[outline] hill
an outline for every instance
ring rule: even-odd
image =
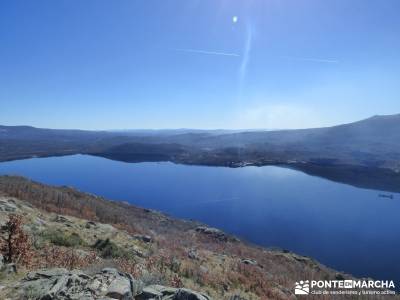
[[[146,161],[172,161],[177,163],[236,167],[246,165],[284,164],[300,168],[305,165],[330,166],[348,166],[385,169],[400,173],[400,114],[385,116],[375,116],[368,119],[348,124],[323,128],[295,130],[265,131],[232,131],[170,130],[150,131],[142,130],[109,132],[105,131],[57,130],[35,128],[24,126],[0,126],[0,161],[24,158],[74,154],[80,153],[101,156],[112,159],[131,162]]]
[[[332,270],[307,257],[281,250],[273,250],[257,247],[242,241],[219,230],[193,221],[177,220],[157,212],[83,193],[67,187],[51,187],[19,177],[1,176],[0,181],[0,222],[4,236],[4,225],[11,215],[20,215],[24,224],[23,230],[28,234],[30,244],[28,257],[17,264],[17,273],[7,268],[0,272],[0,299],[24,299],[28,293],[32,299],[71,299],[60,297],[62,293],[86,292],[94,287],[90,285],[96,279],[106,286],[105,291],[111,289],[108,278],[118,278],[123,282],[131,277],[136,287],[168,291],[173,294],[179,292],[182,287],[214,299],[296,299],[293,293],[294,282],[300,278],[315,279],[340,279],[353,277]],[[48,286],[53,287],[53,298],[41,298]],[[61,282],[69,282],[74,278],[74,288]],[[138,293],[137,299],[149,299]],[[177,298],[164,299],[204,299],[202,298]],[[80,271],[66,271],[78,268]],[[95,289],[94,293],[102,293]],[[37,291],[38,284],[42,287]],[[54,293],[60,296],[55,298]]]

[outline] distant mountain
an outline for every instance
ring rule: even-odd
[[[321,128],[294,130],[260,131],[192,130],[188,129],[168,130],[143,130],[101,131],[65,130],[42,129],[26,126],[0,126],[0,160],[16,159],[34,156],[46,156],[82,153],[97,155],[125,161],[169,160],[181,163],[234,166],[249,164],[257,165],[274,164],[293,164],[344,165],[351,165],[372,168],[387,168],[396,171],[400,171],[400,114],[395,115],[377,116],[356,122],[337,126]]]

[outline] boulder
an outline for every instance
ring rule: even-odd
[[[4,259],[3,255],[0,254],[0,270],[3,268],[4,264]]]
[[[8,264],[4,264],[2,268],[1,267],[1,271],[4,273],[2,274],[11,275],[17,273],[17,268],[15,263],[10,263]]]
[[[115,269],[107,268],[98,273],[93,276],[88,275],[79,270],[69,271],[65,269],[54,269],[32,272],[28,274],[21,284],[19,288],[23,296],[32,291],[36,291],[36,297],[32,299],[49,300],[55,300],[78,299],[92,300],[101,298],[105,299],[132,300],[134,296],[141,293],[141,283],[135,280],[128,274],[119,272]]]
[[[176,300],[211,300],[211,298],[205,295],[188,289],[185,289],[181,288],[183,289],[178,289],[173,299]]]
[[[67,218],[66,217],[61,215],[57,215],[53,220],[54,222],[61,223],[68,227],[72,227],[70,226],[74,223],[72,222]]]
[[[100,272],[93,275],[89,275],[79,270],[70,271],[60,268],[42,270],[28,273],[26,277],[15,286],[18,293],[14,299],[23,299],[28,298],[32,300],[108,300],[160,300],[212,300],[208,296],[191,290],[182,288],[180,289],[158,285],[151,285],[144,288],[142,282],[133,278],[130,274],[123,273],[113,268],[105,268]]]
[[[205,226],[199,226],[194,230],[205,235],[207,235],[216,239],[220,241],[226,242],[230,241],[232,242],[236,242],[240,240],[235,237],[231,236],[216,228],[213,228]]]
[[[150,243],[154,241],[153,240],[151,236],[145,235],[143,235],[137,234],[133,236],[134,239],[142,241],[146,243]]]
[[[0,211],[4,212],[8,212],[12,213],[17,211],[18,209],[15,203],[16,202],[11,199],[7,199],[9,200],[0,200]]]
[[[189,289],[181,288],[180,289],[162,286],[160,285],[151,285],[144,288],[142,293],[135,298],[138,300],[156,300],[154,299],[161,300],[212,300],[207,295],[196,292]]]
[[[95,227],[97,226],[95,222],[91,221],[87,221],[89,222],[86,222],[85,227],[86,229],[90,229]]]
[[[250,259],[243,259],[240,261],[244,264],[251,265],[258,265],[257,261]]]
[[[166,294],[164,288],[166,287],[159,285],[152,285],[145,287],[140,295],[139,294],[137,298],[138,300],[157,299],[162,299]],[[170,294],[169,292],[169,295],[173,295],[175,293],[175,289],[174,288]]]
[[[197,249],[190,249],[188,252],[188,258],[195,260],[199,260],[199,256],[196,250]]]

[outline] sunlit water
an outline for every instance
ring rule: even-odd
[[[394,199],[378,198],[379,191],[362,189],[307,175],[298,171],[276,167],[263,167],[229,168],[176,165],[171,163],[140,163],[134,164],[119,162],[91,156],[76,155],[73,156],[33,159],[0,163],[0,174],[19,174],[47,184],[72,186],[80,190],[101,195],[114,200],[123,200],[139,206],[160,210],[176,217],[198,220],[229,232],[249,241],[269,247],[278,247],[312,257],[333,268],[360,276],[366,276],[387,280],[400,280],[399,256],[400,250],[400,194],[395,194]]]

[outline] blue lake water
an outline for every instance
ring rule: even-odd
[[[400,281],[400,266],[399,262],[400,250],[400,194],[394,194],[394,199],[378,198],[379,191],[362,189],[307,175],[298,171],[273,166],[236,168],[189,166],[166,163],[140,163],[134,164],[81,155],[63,157],[39,158],[0,163],[0,174],[13,174],[22,175],[47,184],[72,186],[82,191],[98,194],[114,200],[126,201],[139,206],[156,209],[177,217],[197,220],[222,229],[249,241],[268,247],[278,247],[312,257],[333,268],[360,276],[368,276],[378,279]]]

